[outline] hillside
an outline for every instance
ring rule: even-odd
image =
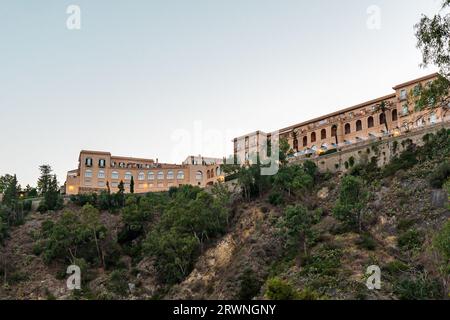
[[[356,163],[348,175],[321,174],[308,164],[283,167],[275,177],[265,178],[258,175],[258,167],[238,171],[238,184],[245,192],[230,191],[220,186],[206,192],[191,187],[177,189],[165,194],[140,196],[108,195],[75,197],[61,211],[28,214],[22,225],[12,227],[1,249],[1,274],[0,299],[310,299],[449,299],[450,211],[448,197],[450,166],[450,131],[444,131],[424,137],[425,145],[421,147],[412,144],[403,146],[402,152],[386,168],[375,168],[372,163]],[[82,290],[74,293],[67,290],[65,269],[71,262],[82,266]],[[365,272],[369,265],[381,266],[382,290],[368,290],[365,285]]]

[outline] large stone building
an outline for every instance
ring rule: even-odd
[[[192,185],[203,187],[214,184],[216,182],[223,180],[220,167],[223,162],[223,159],[205,158],[198,156],[189,156],[181,165],[160,163],[156,160],[114,156],[110,152],[90,151],[84,150],[80,152],[78,168],[68,172],[65,187],[67,195],[92,192],[98,192],[107,189],[107,185],[109,185],[111,192],[117,192],[120,181],[124,182],[126,192],[130,192],[130,185],[132,177],[134,182],[134,193],[141,193],[167,191],[171,186]]]
[[[398,136],[422,127],[450,120],[449,106],[437,108],[431,111],[416,111],[415,104],[423,87],[427,86],[432,81],[437,78],[437,74],[432,74],[427,76],[400,84],[392,88],[394,92],[390,94],[298,124],[278,130],[279,137],[287,139],[291,147],[294,157],[301,157],[313,155],[319,155],[330,150],[344,148],[367,141],[386,138],[390,136]],[[259,147],[267,143],[271,136],[277,133],[266,134],[261,131],[257,131],[234,139],[234,156],[244,163],[248,160],[251,154],[257,152]]]

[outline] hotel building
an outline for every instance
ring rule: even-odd
[[[223,159],[208,158],[204,158],[200,156],[189,156],[181,165],[160,163],[156,160],[114,156],[110,152],[90,151],[84,150],[80,152],[78,162],[78,168],[68,172],[65,185],[66,194],[72,195],[82,193],[99,192],[103,190],[107,190],[107,184],[109,185],[111,192],[117,192],[120,181],[123,181],[125,188],[125,192],[130,192],[130,184],[133,176],[134,186],[134,193],[141,193],[166,191],[173,186],[190,185],[204,187],[223,180],[220,167],[223,162]]]
[[[343,149],[362,142],[392,136],[398,136],[416,129],[441,122],[450,121],[449,106],[441,107],[432,110],[416,111],[415,105],[420,95],[421,90],[437,78],[438,74],[433,74],[397,85],[393,87],[394,93],[381,97],[341,110],[304,122],[293,125],[279,130],[279,137],[284,138],[288,141],[294,157],[301,157],[315,155],[317,156],[329,150],[336,149]],[[264,144],[270,139],[270,134],[257,131],[234,139],[234,156],[244,163],[248,160],[252,153],[257,152],[258,148]]]

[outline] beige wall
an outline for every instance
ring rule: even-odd
[[[66,183],[66,194],[75,194],[89,192],[97,192],[103,190],[107,190],[107,182],[112,192],[117,192],[120,181],[123,181],[125,185],[125,191],[129,192],[131,177],[133,175],[134,183],[134,193],[141,193],[166,191],[171,187],[175,187],[188,184],[204,187],[209,184],[215,183],[223,178],[215,173],[220,169],[220,165],[189,165],[161,164],[149,159],[140,159],[121,157],[115,157],[108,153],[89,151],[81,151],[79,158],[79,166],[78,170],[68,172]],[[92,166],[86,165],[86,159],[92,159]],[[105,160],[105,166],[100,168],[99,161]],[[197,179],[196,172],[201,172],[201,179]],[[211,171],[214,171],[214,176],[211,176]],[[125,167],[118,165],[123,163]]]

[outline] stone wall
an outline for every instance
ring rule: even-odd
[[[407,146],[409,141],[419,146],[423,144],[423,136],[427,134],[436,132],[443,128],[450,129],[450,122],[446,122],[414,130],[398,137],[393,136],[368,140],[343,148],[339,148],[338,152],[331,154],[319,156],[313,156],[309,158],[294,158],[289,161],[292,163],[302,163],[308,160],[313,161],[318,167],[320,172],[333,172],[331,173],[341,172],[345,173],[354,165],[360,163],[364,163],[376,157],[378,166],[382,167],[390,162],[394,157],[399,155]]]

